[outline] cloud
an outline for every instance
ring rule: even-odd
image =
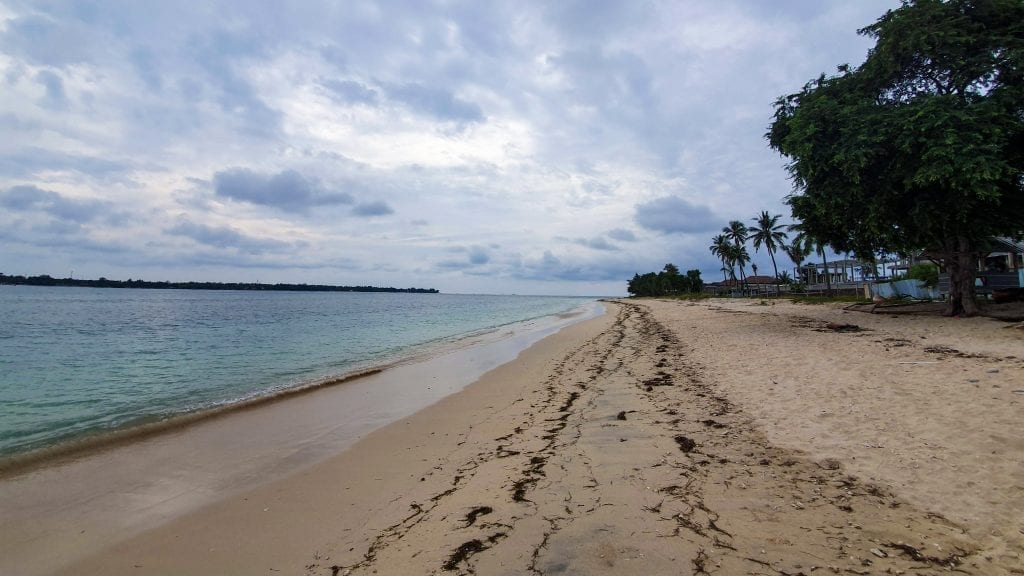
[[[469,260],[470,264],[479,265],[485,264],[490,261],[490,257],[484,248],[477,246],[469,248]]]
[[[88,59],[92,46],[81,29],[72,22],[39,15],[30,15],[11,19],[5,23],[5,28],[0,36],[0,46],[3,52],[23,56],[29,63],[61,67],[82,62]]]
[[[243,233],[234,228],[226,226],[210,226],[185,220],[172,227],[164,230],[168,234],[187,237],[201,244],[219,248],[228,248],[255,255],[261,254],[265,252],[277,252],[292,248],[292,244],[272,239],[254,237]]]
[[[362,217],[371,217],[388,215],[394,213],[394,211],[385,201],[372,201],[370,202],[360,203],[353,207],[352,212],[354,215]]]
[[[12,187],[0,194],[0,205],[13,211],[27,212],[32,211],[44,213],[59,219],[71,222],[82,223],[90,222],[103,216],[112,214],[113,208],[111,204],[102,201],[69,199],[56,192],[41,189],[31,185],[22,185]]]
[[[610,243],[604,237],[595,237],[590,239],[582,238],[576,239],[574,242],[578,244],[595,250],[612,251],[618,251],[620,248]]]
[[[449,248],[450,252],[465,254],[465,259],[446,259],[437,263],[435,267],[441,270],[459,270],[468,271],[485,265],[491,262],[492,258],[487,249],[483,246],[477,245],[471,246],[460,246]]]
[[[36,76],[36,81],[45,88],[45,95],[41,102],[44,107],[55,110],[62,110],[68,107],[68,101],[61,78],[53,72],[48,70],[42,70]]]
[[[106,178],[130,171],[134,167],[131,163],[99,157],[68,153],[37,147],[25,147],[6,153],[0,154],[0,177],[6,176],[19,179],[34,176],[42,172],[71,170],[93,178]]]
[[[416,111],[434,116],[439,119],[461,122],[478,122],[485,118],[479,105],[464,100],[457,97],[449,90],[416,83],[405,83],[403,84],[391,84],[386,87],[389,98],[402,103]]]
[[[614,229],[607,232],[608,237],[617,240],[625,242],[633,242],[637,241],[636,235],[631,231],[626,229],[618,228],[619,229]]]
[[[842,62],[859,63],[872,42],[855,34],[900,0],[822,3],[733,0],[681,2],[442,2],[346,3],[343,10],[320,0],[195,3],[15,1],[0,7],[0,170],[0,233],[5,235],[4,261],[45,273],[63,268],[76,249],[97,273],[191,278],[428,285],[451,291],[618,294],[633,273],[659,270],[666,262],[720,276],[706,245],[728,219],[748,220],[761,210],[784,211],[783,196],[792,188],[782,162],[762,139],[775,99]],[[763,251],[753,254],[759,265],[771,266]],[[183,218],[167,223],[169,210]]]
[[[640,226],[653,231],[671,234],[678,233],[700,233],[715,229],[718,225],[718,218],[705,206],[695,204],[678,196],[667,196],[644,203],[635,205],[635,220]]]
[[[333,96],[347,103],[373,104],[379,101],[379,93],[375,90],[361,83],[351,80],[328,79],[319,80],[320,85],[326,89]]]
[[[314,207],[354,203],[352,196],[343,192],[328,192],[316,181],[307,178],[295,170],[287,170],[274,174],[265,174],[242,168],[234,168],[215,173],[213,178],[214,190],[217,195],[229,199],[267,206],[291,212],[304,212]]]

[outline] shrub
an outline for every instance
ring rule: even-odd
[[[938,267],[933,263],[923,262],[912,265],[906,274],[906,278],[919,280],[923,281],[926,286],[935,288],[938,284]]]

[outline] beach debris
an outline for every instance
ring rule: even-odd
[[[824,326],[829,330],[837,332],[860,332],[866,330],[855,324],[837,323],[829,322]]]
[[[648,387],[659,386],[670,386],[674,385],[673,379],[671,375],[663,371],[658,371],[655,377],[642,381],[642,384]]]
[[[696,442],[693,440],[683,435],[678,435],[674,438],[679,446],[680,450],[684,453],[691,453],[696,447]]]
[[[838,460],[830,458],[826,458],[818,462],[818,466],[823,469],[828,470],[838,470],[842,467]]]
[[[617,414],[616,419],[619,420],[624,421],[627,419],[626,416],[626,411],[621,411]]]
[[[880,558],[884,558],[889,557],[887,553],[877,548],[871,548],[870,551],[871,553]]]
[[[452,553],[448,560],[442,565],[442,569],[448,571],[458,570],[458,566],[474,555],[486,550],[501,540],[507,537],[507,533],[499,532],[487,538],[487,543],[477,539],[470,540],[464,543]]]
[[[485,515],[489,514],[493,512],[493,508],[489,506],[479,506],[472,509],[466,516],[466,523],[464,527],[468,527],[473,525],[476,521],[479,516]]]

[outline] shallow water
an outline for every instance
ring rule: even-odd
[[[579,298],[424,294],[148,290],[28,287],[0,287],[0,456],[7,456],[88,436],[246,400],[367,368],[387,364],[477,334],[526,320],[564,313],[592,301]]]

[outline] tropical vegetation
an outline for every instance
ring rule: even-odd
[[[780,98],[767,136],[770,146],[786,157],[795,190],[786,200],[808,237],[867,260],[880,250],[900,254],[925,249],[942,263],[951,280],[947,314],[973,315],[978,312],[974,297],[975,264],[987,237],[1019,235],[1024,216],[1024,2],[1019,0],[908,0],[859,32],[876,41],[861,67],[840,66],[838,74],[811,80],[800,92]]]
[[[676,295],[698,294],[702,292],[703,284],[699,269],[688,270],[685,274],[680,274],[679,268],[669,262],[659,273],[650,272],[642,275],[636,274],[628,283],[628,291],[632,296],[657,297]]]

